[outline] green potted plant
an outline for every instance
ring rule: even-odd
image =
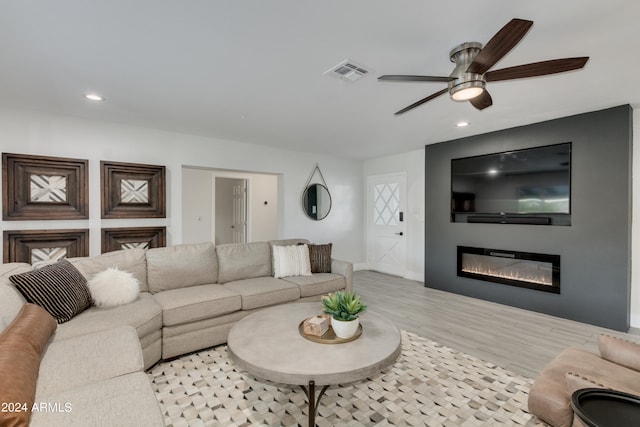
[[[323,312],[331,316],[331,325],[336,336],[343,339],[352,337],[357,331],[359,324],[359,315],[367,309],[367,306],[361,301],[359,296],[355,292],[337,291],[322,298]]]

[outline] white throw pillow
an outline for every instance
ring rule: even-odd
[[[311,272],[309,252],[308,246],[305,244],[303,245],[279,246],[273,246],[273,269],[275,278],[279,278],[291,276],[312,276]]]
[[[116,268],[110,268],[97,274],[87,283],[95,306],[102,308],[113,307],[129,303],[136,300],[140,291],[139,282],[132,274],[125,271],[121,271]]]

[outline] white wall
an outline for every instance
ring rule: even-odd
[[[249,179],[249,213],[251,216],[250,231],[250,239],[254,241],[269,241],[277,238],[278,214],[278,181],[281,177],[273,175],[262,175],[258,177],[252,175]]]
[[[182,243],[196,243],[206,241],[211,239],[213,225],[211,220],[212,216],[212,185],[211,172],[207,170],[187,168],[182,168]],[[185,189],[190,189],[190,191],[185,191]]]
[[[90,228],[90,254],[100,254],[100,227],[152,226],[167,225],[168,244],[182,243],[182,166],[186,165],[204,168],[230,169],[280,175],[278,190],[281,196],[278,205],[278,238],[303,237],[315,242],[333,242],[335,257],[359,263],[364,259],[362,226],[362,162],[321,155],[279,149],[232,141],[48,114],[7,109],[0,109],[0,148],[4,152],[89,159],[90,219],[85,221],[58,221],[2,222],[2,229]],[[100,220],[100,160],[104,160],[163,165],[167,166],[167,219]],[[300,199],[304,184],[316,163],[320,165],[332,195],[334,204],[331,214],[323,221],[311,221],[302,213]]]
[[[407,208],[406,221],[407,267],[406,278],[420,281],[424,281],[424,251],[425,243],[424,238],[425,234],[424,227],[424,204],[425,198],[424,183],[425,153],[423,149],[401,154],[374,159],[364,160],[363,171],[364,175],[363,194],[366,194],[366,176],[388,174],[398,172],[407,172]],[[363,232],[366,232],[366,220],[363,219]],[[362,204],[367,204],[365,199]],[[365,205],[362,209],[368,209]]]

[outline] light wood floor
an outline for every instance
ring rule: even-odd
[[[406,330],[531,378],[535,377],[548,361],[567,346],[576,346],[597,352],[597,336],[603,332],[640,342],[640,337],[586,324],[424,287],[422,283],[371,271],[356,271],[354,275],[354,289],[369,306],[371,311],[383,315],[396,323],[399,328]]]

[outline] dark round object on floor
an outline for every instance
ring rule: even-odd
[[[586,426],[593,427],[637,427],[640,423],[640,396],[638,396],[613,390],[594,388],[588,388],[575,391],[572,396],[572,407],[576,415]]]

